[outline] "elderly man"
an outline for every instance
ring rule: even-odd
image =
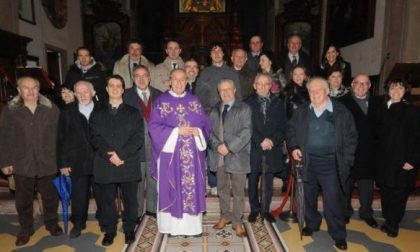
[[[165,52],[167,56],[164,61],[156,66],[152,73],[152,86],[159,90],[163,92],[170,89],[170,72],[174,69],[180,68],[184,68],[184,62],[180,56],[182,50],[180,45],[177,40],[172,39],[167,41],[166,45]]]
[[[377,112],[379,104],[369,92],[371,85],[369,78],[366,74],[358,74],[353,80],[351,84],[351,92],[337,99],[342,102],[353,115],[358,133],[358,144],[356,150],[354,164],[351,170],[350,176],[352,180],[349,184],[349,191],[346,203],[346,217],[348,221],[353,212],[351,204],[351,196],[353,188],[353,184],[357,183],[360,204],[359,213],[359,217],[365,221],[371,227],[377,227],[377,223],[373,216],[373,211],[372,207],[374,183],[375,166],[374,153],[375,148],[374,143],[374,131],[375,115]]]
[[[327,222],[328,232],[335,241],[335,246],[341,250],[347,250],[345,219],[344,208],[343,204],[346,190],[346,184],[349,177],[350,169],[353,164],[355,150],[357,143],[357,133],[352,115],[342,104],[328,97],[329,89],[327,81],[321,78],[314,78],[309,81],[307,85],[310,98],[310,104],[304,104],[295,110],[291,119],[288,124],[286,139],[288,149],[296,161],[304,163],[302,172],[304,184],[305,219],[306,227],[302,230],[303,236],[310,236],[320,228],[322,218],[317,209],[317,198],[319,189],[322,189],[324,215]]]
[[[313,72],[313,65],[310,57],[306,53],[301,50],[302,46],[302,38],[298,35],[291,35],[288,39],[287,48],[288,50],[283,52],[280,56],[279,63],[278,61],[279,66],[283,69],[287,79],[289,79],[290,73],[293,67],[299,65],[305,67],[307,71],[309,76],[311,76]]]
[[[286,170],[282,149],[282,144],[285,139],[285,135],[287,123],[286,110],[284,103],[279,97],[271,93],[272,81],[271,75],[259,73],[256,77],[253,85],[256,92],[249,97],[246,102],[251,108],[253,129],[251,141],[251,172],[248,176],[248,190],[251,212],[248,218],[248,222],[255,222],[257,217],[261,212],[261,216],[268,221],[275,222],[274,218],[270,212],[270,205],[273,193],[273,181],[275,173],[285,174]],[[260,201],[258,194],[258,186],[260,176],[264,176],[263,199]]]
[[[194,59],[190,59],[185,62],[184,67],[185,71],[187,75],[187,83],[186,90],[193,94],[195,94],[197,79],[199,72],[199,68],[198,64]]]
[[[250,70],[256,74],[259,68],[259,57],[262,51],[263,45],[263,41],[260,35],[255,35],[250,38],[249,46],[250,50],[247,56],[248,60],[247,61],[247,65]]]
[[[210,142],[211,150],[209,154],[210,158],[210,169],[217,174],[217,188],[219,196],[219,201],[221,213],[221,217],[218,222],[212,227],[215,229],[222,229],[228,224],[232,223],[232,227],[236,235],[240,237],[245,236],[245,232],[242,226],[242,219],[244,204],[244,191],[246,184],[246,174],[250,172],[250,153],[252,129],[251,110],[248,105],[235,98],[236,91],[234,82],[229,79],[222,79],[218,85],[218,89],[221,100],[211,111],[210,115],[213,131],[211,135]],[[233,204],[232,211],[231,208],[231,188],[232,186]]]
[[[133,75],[135,86],[127,90],[126,91],[123,97],[125,103],[137,109],[143,117],[145,121],[144,134],[144,144],[141,150],[140,158],[141,162],[141,174],[143,179],[139,182],[137,197],[138,199],[138,215],[139,217],[143,216],[145,201],[145,192],[147,193],[146,198],[146,206],[147,206],[145,214],[151,216],[156,217],[157,199],[156,180],[151,177],[150,169],[151,153],[151,147],[149,133],[148,135],[147,123],[150,119],[154,103],[154,102],[161,93],[160,91],[150,86],[150,73],[146,66],[136,66],[134,69]]]
[[[185,90],[187,79],[184,69],[174,69],[171,73],[171,89],[159,96],[155,103],[148,126],[152,144],[152,176],[158,180],[158,203],[157,222],[159,232],[173,235],[202,236],[202,221],[203,213],[206,209],[205,190],[205,151],[207,147],[206,141],[209,137],[211,130],[210,120],[198,98]]]
[[[143,47],[142,43],[138,40],[129,40],[127,48],[129,53],[125,55],[119,60],[114,64],[113,73],[115,75],[117,74],[123,77],[125,84],[126,89],[133,87],[133,80],[132,76],[133,70],[135,66],[140,65],[146,66],[150,71],[155,65],[149,61],[142,53],[143,51]]]
[[[80,236],[82,230],[86,228],[86,222],[88,214],[88,209],[92,183],[93,157],[93,150],[89,141],[89,119],[91,114],[94,110],[98,110],[99,105],[92,100],[95,95],[95,91],[93,86],[90,82],[84,81],[78,81],[74,86],[75,94],[77,98],[77,102],[71,103],[63,109],[60,115],[57,148],[57,157],[58,167],[62,175],[71,176],[73,187],[71,197],[72,202],[71,207],[73,227],[70,233],[70,238],[76,238]]]
[[[62,234],[62,229],[57,225],[58,219],[57,211],[58,205],[58,194],[52,183],[57,171],[56,160],[56,138],[59,115],[59,111],[57,107],[45,97],[39,94],[40,85],[39,81],[31,77],[20,77],[17,82],[18,95],[12,99],[2,113],[0,121],[0,168],[5,175],[9,175],[13,174],[15,179],[15,195],[16,207],[21,231],[17,236],[16,245],[19,246],[26,244],[34,232],[33,221],[33,209],[34,191],[36,187],[42,196],[44,214],[44,224],[51,235],[57,236]]]
[[[78,81],[82,80],[89,81],[93,86],[96,92],[97,98],[101,103],[105,104],[107,101],[107,94],[105,88],[105,77],[101,69],[101,65],[97,64],[95,60],[91,55],[90,50],[86,47],[82,46],[77,49],[77,59],[74,64],[70,68],[67,74],[64,84],[67,87],[72,91],[74,91],[74,86]]]
[[[217,90],[217,87],[220,81],[221,80],[227,78],[232,80],[235,86],[236,92],[236,99],[241,100],[242,98],[241,88],[238,74],[230,67],[225,64],[224,58],[224,54],[222,44],[216,42],[211,45],[210,50],[210,56],[212,61],[212,65],[204,69],[201,73],[199,77],[197,82],[196,93],[200,99],[207,113],[209,113],[213,106],[214,106],[220,101],[220,97]],[[212,196],[217,196],[217,180],[216,175],[208,170],[208,184],[211,188],[210,192]]]
[[[232,53],[231,60],[233,69],[238,73],[239,79],[240,84],[242,92],[242,99],[246,98],[252,93],[253,89],[253,83],[255,75],[255,73],[251,70],[250,70],[246,64],[247,60],[247,54],[245,50],[241,49],[235,49]]]

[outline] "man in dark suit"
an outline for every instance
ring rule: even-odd
[[[286,79],[288,79],[290,75],[290,72],[294,66],[299,65],[305,67],[309,76],[312,76],[313,72],[313,65],[310,56],[305,53],[301,50],[302,46],[302,41],[300,35],[293,35],[288,38],[287,48],[288,50],[281,53],[279,61],[279,65],[283,70],[286,76]]]
[[[199,72],[199,68],[198,64],[195,60],[191,58],[190,60],[185,61],[184,66],[185,71],[187,75],[187,83],[186,90],[190,92],[191,94],[195,94],[196,85],[197,83],[197,79]]]
[[[86,228],[86,223],[88,212],[89,200],[91,193],[93,161],[93,150],[89,142],[88,132],[90,115],[93,111],[98,109],[98,103],[92,102],[95,95],[94,85],[87,81],[78,81],[74,86],[75,94],[77,98],[77,102],[71,103],[63,109],[60,115],[58,136],[57,143],[57,155],[58,167],[63,175],[72,177],[72,183],[71,206],[73,227],[70,233],[70,238],[76,238],[80,236],[82,230]]]
[[[157,197],[156,180],[151,177],[150,170],[151,149],[149,136],[147,126],[147,122],[149,121],[153,106],[153,101],[162,93],[159,90],[150,86],[150,73],[147,67],[140,65],[134,68],[133,73],[134,86],[126,90],[123,98],[125,103],[137,109],[142,114],[145,121],[144,124],[144,144],[142,148],[140,157],[141,161],[141,174],[143,179],[139,183],[137,196],[138,202],[138,216],[140,217],[143,215],[145,202],[145,191],[147,192],[146,199],[147,199],[146,210],[146,215],[156,217],[157,201]]]
[[[282,149],[282,144],[285,139],[285,134],[287,123],[286,110],[282,100],[277,96],[271,93],[272,81],[271,75],[261,73],[256,76],[253,86],[256,91],[246,101],[251,108],[253,129],[251,141],[251,172],[248,176],[248,187],[249,201],[251,208],[251,212],[248,218],[249,222],[255,222],[259,212],[263,218],[271,222],[275,222],[274,218],[270,213],[270,207],[273,191],[273,181],[275,173],[284,173],[286,168],[284,164],[284,159]],[[264,198],[260,201],[258,195],[258,189],[259,179],[264,173],[264,182],[265,180],[263,191]]]
[[[352,179],[349,184],[349,193],[347,195],[345,212],[347,220],[352,216],[353,210],[351,204],[351,196],[354,182],[357,182],[360,203],[359,216],[371,227],[377,227],[377,223],[373,216],[373,211],[372,207],[374,183],[375,166],[374,153],[375,148],[374,143],[374,131],[375,115],[378,105],[375,101],[373,96],[368,92],[371,85],[368,75],[363,74],[358,74],[351,83],[352,91],[337,99],[342,102],[353,115],[358,133],[358,143],[355,155],[355,160],[350,175]]]
[[[247,64],[248,68],[255,73],[258,71],[259,67],[259,57],[262,51],[263,45],[263,41],[260,35],[255,35],[250,38],[250,42],[249,45],[250,51],[248,52],[247,59],[248,57]]]

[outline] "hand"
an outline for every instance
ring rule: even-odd
[[[226,145],[224,144],[222,144],[217,147],[217,151],[220,155],[225,156],[229,153],[229,151]]]
[[[295,160],[300,161],[302,160],[302,154],[300,149],[294,149],[296,150],[292,151],[292,156]]]
[[[13,166],[4,166],[6,167],[2,167],[1,169],[4,175],[11,175],[13,172]]]
[[[261,144],[260,145],[263,151],[264,150],[271,150],[273,147],[274,146],[272,141],[270,139],[266,138],[261,142]]]
[[[178,133],[181,135],[185,136],[189,136],[193,135],[193,128],[191,127],[186,126],[183,126],[179,127]]]
[[[199,136],[199,129],[196,127],[191,128],[192,130],[192,134],[195,136]]]
[[[406,162],[405,162],[403,166],[403,169],[408,171],[413,169],[414,167],[410,164]]]
[[[124,161],[120,159],[116,152],[114,151],[110,152],[108,152],[108,155],[110,155],[110,158],[109,159],[111,163],[118,167],[119,166],[123,165],[124,163]]]
[[[65,176],[70,176],[71,171],[72,173],[71,167],[65,167],[60,169],[60,173]]]

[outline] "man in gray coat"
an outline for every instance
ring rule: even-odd
[[[317,198],[319,189],[322,189],[324,215],[327,222],[328,232],[335,241],[336,249],[347,250],[346,235],[346,224],[343,204],[350,172],[350,168],[353,164],[354,156],[357,143],[357,133],[352,115],[342,104],[328,97],[329,89],[327,81],[321,78],[314,78],[309,81],[307,85],[310,98],[310,104],[304,104],[297,109],[289,122],[286,137],[287,147],[295,160],[303,162],[303,168],[302,172],[304,185],[305,225],[302,231],[303,236],[310,236],[320,228],[322,217],[317,209]]]
[[[221,212],[221,217],[217,224],[212,227],[215,229],[222,229],[228,224],[232,223],[232,227],[237,236],[241,237],[245,236],[245,232],[242,226],[242,221],[244,198],[244,191],[246,183],[246,174],[250,172],[250,141],[252,133],[251,109],[248,105],[235,98],[236,87],[233,81],[229,79],[222,79],[218,85],[218,89],[221,100],[211,111],[210,116],[213,130],[210,140],[211,151],[209,152],[210,158],[210,169],[217,174],[217,187]],[[230,201],[231,190],[230,186],[232,186],[233,202],[233,208],[231,212],[230,208]]]

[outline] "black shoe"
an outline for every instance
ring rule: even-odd
[[[271,213],[267,212],[266,211],[263,215],[263,218],[269,222],[271,223],[275,223],[276,221],[274,217]]]
[[[59,236],[63,234],[63,231],[61,227],[57,224],[52,226],[47,226],[46,229],[50,232],[51,236]]]
[[[16,246],[20,246],[24,245],[29,242],[31,235],[33,235],[34,232],[32,231],[30,232],[20,232],[17,236],[17,238],[15,244]]]
[[[375,219],[371,217],[372,218],[364,219],[363,219],[367,225],[368,224],[370,227],[374,228],[377,228],[378,226],[378,225]]]
[[[386,223],[384,223],[380,228],[381,231],[386,233],[388,237],[394,238],[398,236],[398,229],[393,228]]]
[[[258,215],[258,212],[251,212],[249,216],[248,217],[248,222],[253,223],[255,223]]]
[[[335,240],[335,247],[340,250],[347,250],[347,244],[346,240]]]
[[[131,232],[126,232],[125,235],[125,243],[128,244],[129,244],[135,241],[135,232],[133,231],[129,231]]]
[[[302,235],[305,236],[312,236],[314,232],[320,231],[319,230],[319,228],[315,229],[313,229],[309,227],[304,227],[302,230]]]
[[[146,211],[145,214],[151,217],[156,218],[156,213],[148,211]]]
[[[81,235],[81,231],[85,229],[86,229],[86,224],[85,224],[81,226],[77,225],[74,225],[74,226],[70,232],[69,237],[72,239],[79,237]]]
[[[102,241],[102,245],[105,246],[109,246],[113,244],[114,239],[116,235],[115,233],[105,233],[104,237]]]

